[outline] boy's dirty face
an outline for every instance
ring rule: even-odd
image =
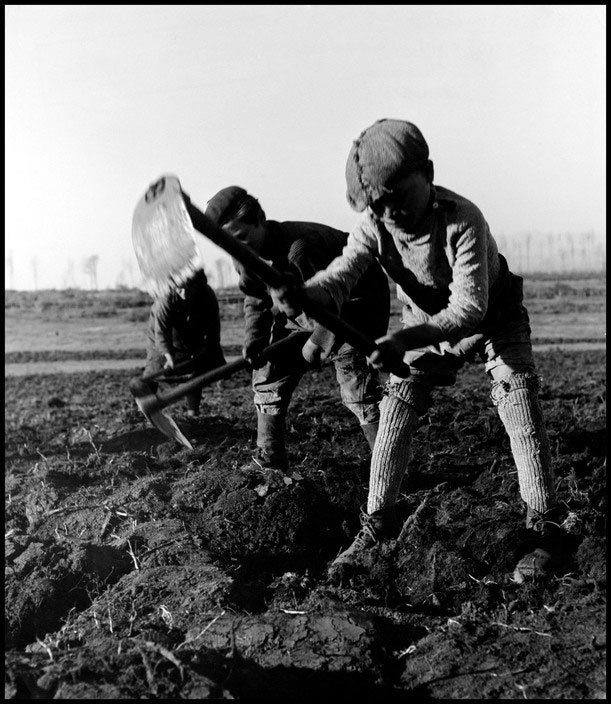
[[[411,231],[417,226],[427,208],[430,196],[430,182],[425,172],[417,171],[401,178],[392,185],[392,190],[381,198],[370,204],[370,208],[376,217],[383,222],[406,231]]]
[[[241,242],[246,244],[259,254],[263,251],[265,243],[265,224],[261,223],[254,225],[243,221],[239,219],[234,219],[224,224],[223,228]]]

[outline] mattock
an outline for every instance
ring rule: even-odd
[[[167,411],[160,409],[156,411],[153,404],[146,401],[150,397],[157,397],[152,383],[166,382],[172,384],[178,384],[194,378],[193,374],[179,374],[182,370],[193,367],[204,355],[200,355],[177,365],[171,371],[161,370],[155,373],[130,379],[129,388],[136,401],[137,405],[149,422],[167,436],[176,440],[192,450],[192,445],[180,430]]]
[[[145,378],[134,380],[130,384],[130,390],[140,410],[153,426],[169,437],[175,439],[189,449],[193,449],[192,445],[180,430],[172,418],[165,409],[191,392],[199,388],[229,377],[242,370],[251,368],[250,362],[243,357],[203,373],[167,391],[155,393],[147,383]],[[264,362],[273,359],[281,354],[285,356],[287,351],[294,347],[295,354],[303,345],[311,332],[295,332],[263,349],[257,357]]]

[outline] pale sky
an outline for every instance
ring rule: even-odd
[[[164,173],[176,174],[194,203],[204,209],[208,199],[223,186],[241,185],[258,198],[270,219],[318,221],[349,231],[358,218],[346,202],[344,169],[351,143],[364,128],[381,118],[406,119],[418,125],[426,137],[435,166],[435,182],[465,196],[480,206],[494,233],[510,238],[525,232],[606,234],[606,5],[77,5],[5,5],[5,261],[6,289],[87,287],[82,260],[98,255],[98,287],[113,287],[131,269],[136,286],[140,281],[130,236],[134,207],[149,185]],[[202,248],[211,265],[223,253],[207,242]]]

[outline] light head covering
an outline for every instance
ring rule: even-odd
[[[381,119],[363,131],[353,143],[346,164],[347,199],[351,207],[358,212],[365,210],[369,205],[391,191],[390,185],[399,177],[425,168],[429,158],[429,148],[420,130],[413,124],[407,121],[392,119]]]

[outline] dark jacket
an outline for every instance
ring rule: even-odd
[[[317,272],[326,268],[342,251],[347,241],[348,234],[325,225],[307,222],[280,222],[268,220],[266,224],[272,266],[281,271],[293,274],[298,283],[303,283]],[[390,296],[387,276],[375,261],[355,285],[341,311],[341,316],[359,327],[362,332],[374,339],[386,333],[389,319]],[[240,276],[239,287],[244,294],[245,338],[245,347],[259,351],[274,339],[273,329],[286,327],[287,317],[275,308],[265,285],[257,278],[249,274],[239,263],[233,261]],[[334,347],[340,346],[341,340],[334,340]],[[327,338],[334,338],[327,332]]]
[[[206,274],[200,270],[184,287],[184,300],[175,289],[167,295],[156,300],[152,307],[149,320],[148,337],[149,348],[163,354],[169,353],[174,357],[181,359],[203,354],[210,358],[211,363],[218,365],[225,363],[220,343],[220,318],[218,301],[213,290],[208,284]]]

